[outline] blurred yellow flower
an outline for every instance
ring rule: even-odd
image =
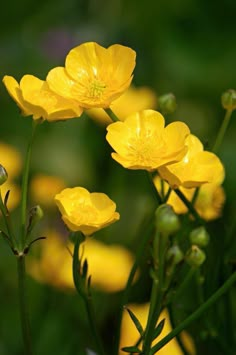
[[[65,182],[59,177],[40,174],[38,174],[33,177],[30,183],[30,191],[31,197],[33,201],[40,205],[47,207],[54,205],[54,199],[55,195],[65,188]]]
[[[122,290],[125,286],[134,261],[133,255],[126,249],[119,245],[107,245],[90,237],[81,245],[80,252],[80,256],[82,255],[83,260],[87,259],[88,263],[88,275],[92,275],[92,286],[106,292],[117,292]],[[49,284],[62,289],[74,290],[72,271],[72,257],[67,248],[73,251],[73,245],[68,241],[63,240],[63,237],[54,231],[49,231],[45,233],[48,238],[40,243],[40,255],[29,257],[29,264],[27,269],[30,275],[40,282]]]
[[[49,121],[63,120],[80,116],[83,111],[74,101],[60,96],[50,90],[46,82],[32,75],[24,75],[19,83],[11,76],[4,76],[3,82],[9,94],[17,104],[21,110],[24,116],[28,116],[32,115],[34,120],[43,119]]]
[[[22,160],[21,155],[18,151],[17,149],[10,145],[2,142],[0,142],[0,164],[6,169],[8,176],[9,179],[14,179],[20,173],[22,166]]]
[[[181,161],[167,166],[163,166],[158,169],[160,176],[170,184],[172,188],[176,188],[182,186],[187,188],[191,188],[199,186],[206,183],[215,183],[220,184],[223,182],[225,173],[224,172],[224,168],[219,158],[213,153],[203,150],[203,146],[199,139],[195,136],[191,134],[186,139],[185,143],[188,147],[188,151]]]
[[[8,191],[10,191],[9,198],[8,197],[7,208],[10,210],[14,210],[12,209],[16,208],[20,201],[21,193],[20,194],[20,189],[15,183],[10,180],[8,180],[0,187],[0,191],[3,201],[5,197],[5,196]]]
[[[127,311],[125,309],[123,313],[121,328],[120,347],[119,355],[127,354],[121,350],[123,347],[135,345],[139,339],[139,334],[136,328]],[[138,319],[143,327],[144,329],[147,322],[148,313],[150,304],[146,303],[144,304],[133,304],[127,305],[127,308],[131,310],[135,315]],[[177,340],[174,338],[167,344],[163,348],[158,351],[158,355],[182,355],[183,353],[181,349],[178,344]],[[168,312],[165,310],[161,313],[160,320],[165,318],[165,324],[161,334],[153,343],[154,345],[165,336],[172,330],[169,318]],[[189,355],[195,355],[196,353],[194,344],[192,339],[184,330],[180,335],[184,344],[188,350]]]
[[[99,230],[119,220],[120,216],[118,212],[116,212],[116,205],[105,193],[91,193],[83,187],[75,187],[73,188],[67,188],[55,196],[56,203],[62,215],[62,219],[71,231],[81,231],[85,235],[90,235]]]
[[[146,87],[138,87],[130,86],[125,92],[124,94],[117,99],[111,103],[111,109],[120,120],[124,122],[125,118],[134,112],[140,111],[146,109],[154,109],[157,104],[157,98],[154,92],[150,88]],[[106,112],[102,109],[97,108],[93,108],[86,111],[86,113],[90,116],[96,121],[102,124],[107,125],[111,123],[112,121]]]
[[[197,197],[194,206],[199,215],[205,220],[208,221],[216,219],[221,216],[222,210],[225,200],[225,193],[223,188],[221,185],[214,183],[207,183],[202,185],[199,189]],[[188,212],[188,210],[186,206],[173,190],[170,194],[167,203],[171,205],[176,213],[180,214],[184,214]],[[180,190],[189,201],[192,201],[196,188],[189,188],[179,187]],[[154,179],[154,183],[160,194],[161,192],[161,178],[157,175]],[[166,194],[170,185],[164,181],[164,193]]]
[[[185,138],[189,135],[190,131],[186,124],[179,122],[172,123],[165,127],[164,128],[165,122],[164,118],[159,112],[152,110],[144,110],[135,113],[128,116],[124,122],[117,122],[110,124],[107,128],[108,132],[106,138],[109,143],[116,152],[112,154],[113,159],[120,163],[123,167],[131,169],[142,169],[152,171],[163,165],[170,164],[179,161],[186,154],[187,148],[185,144]]]
[[[131,48],[116,44],[111,46],[107,49],[94,42],[87,42],[72,49],[67,55],[65,63],[65,67],[58,67],[53,69],[48,73],[47,80],[51,90],[66,98],[75,100],[80,107],[87,108],[97,107],[104,108],[109,107],[112,101],[119,97],[129,86],[132,80],[132,74],[135,64],[136,53]]]

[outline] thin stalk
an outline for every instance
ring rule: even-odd
[[[218,132],[215,143],[213,147],[212,152],[217,153],[221,145],[227,129],[230,121],[233,110],[231,109],[227,109],[222,124]]]
[[[78,293],[82,298],[85,304],[86,309],[91,330],[95,344],[97,353],[100,355],[105,355],[97,327],[96,322],[95,323],[96,316],[92,300],[91,294],[81,286],[81,282],[79,274],[80,270],[79,265],[78,255],[80,243],[80,239],[76,236],[73,255],[73,274],[74,284]]]
[[[204,224],[204,222],[197,212],[194,208],[192,204],[179,189],[174,189],[175,192],[182,201],[186,206],[191,214],[192,214],[196,221],[200,224]]]
[[[156,198],[158,205],[162,204],[163,202],[162,198],[159,193],[156,187],[155,186],[153,179],[153,176],[151,172],[147,171],[146,172],[147,176],[149,181],[151,185],[151,187]]]
[[[178,334],[183,330],[186,328],[194,321],[198,318],[210,307],[224,294],[228,291],[228,290],[236,281],[236,272],[234,272],[226,281],[213,295],[209,297],[207,301],[198,308],[178,326],[174,329],[166,336],[157,343],[152,349],[149,355],[153,355],[159,350],[163,347]]]
[[[25,255],[21,255],[17,258],[18,276],[18,281],[19,297],[20,313],[22,332],[23,339],[24,345],[24,355],[32,355],[31,339],[30,332],[29,318],[28,309],[28,304],[26,299],[25,282]]]
[[[31,159],[32,147],[35,131],[38,124],[37,121],[33,120],[32,125],[32,129],[30,141],[29,141],[27,150],[25,163],[22,182],[22,187],[21,208],[21,232],[20,243],[20,247],[23,251],[24,245],[25,247],[26,233],[27,213],[27,206],[28,188],[29,172]]]
[[[111,109],[112,108],[108,108],[104,109],[104,110],[111,119],[114,123],[115,122],[120,121],[120,120],[116,115]]]

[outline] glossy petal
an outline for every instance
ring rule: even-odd
[[[119,97],[130,85],[132,78],[132,73],[135,66],[135,52],[131,49],[127,47],[119,45],[113,45],[107,49],[94,42],[88,42],[72,49],[68,54],[66,58],[64,73],[62,68],[56,70],[54,69],[48,74],[47,81],[51,89],[59,94],[77,101],[78,105],[85,108],[98,107],[109,107],[112,101]]]
[[[185,138],[189,133],[189,129],[184,123],[178,122],[168,129],[164,127],[165,122],[163,117],[159,112],[151,110],[144,110],[131,115],[123,122],[116,122],[108,126],[106,139],[116,152],[111,156],[123,166],[130,169],[134,169],[155,170],[160,166],[178,161],[186,153]],[[175,146],[172,142],[173,139],[175,143],[175,132],[179,139]]]
[[[188,152],[180,162],[166,166],[161,167],[158,169],[160,176],[170,184],[174,188],[181,186],[189,188],[200,186],[205,183],[222,183],[225,175],[224,168],[220,160],[216,155],[212,153],[207,151],[203,151],[203,147],[201,143],[197,137],[190,135],[186,140],[186,144],[188,147]]]
[[[81,231],[85,235],[90,235],[98,230],[107,226],[120,219],[119,213],[116,212],[116,204],[106,195],[102,193],[90,193],[85,189],[81,187],[77,187],[73,188],[69,188],[65,189],[60,193],[55,196],[56,203],[62,215],[62,219],[70,230],[75,231]]]

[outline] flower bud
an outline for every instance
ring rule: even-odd
[[[158,110],[162,112],[164,114],[169,114],[174,113],[177,107],[176,99],[174,95],[172,93],[168,93],[163,95],[158,98]]]
[[[236,109],[236,91],[232,89],[230,89],[228,90],[222,94],[221,99],[222,106],[227,110],[232,110]]]
[[[205,253],[196,245],[193,245],[189,251],[188,251],[186,256],[186,260],[189,265],[194,267],[198,267],[203,264],[204,260],[205,261],[206,257]]]
[[[199,226],[201,227],[196,228],[193,230],[191,232],[189,236],[191,243],[196,245],[200,247],[205,247],[208,245],[210,238],[210,237],[204,226]]]
[[[167,257],[167,261],[169,261],[175,265],[182,261],[184,256],[182,251],[177,244],[176,244],[172,246],[167,250],[166,259]]]
[[[29,215],[29,224],[27,230],[28,233],[30,233],[38,222],[42,219],[44,214],[43,211],[39,205],[36,205],[30,210]]]
[[[163,204],[158,207],[155,213],[155,222],[157,230],[160,232],[168,235],[177,232],[180,227],[180,222],[178,217],[171,206],[167,204]]]
[[[8,175],[6,170],[0,163],[0,185],[2,185],[7,181],[8,177]]]

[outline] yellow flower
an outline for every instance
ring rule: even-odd
[[[19,83],[11,76],[4,76],[3,81],[9,94],[17,104],[21,110],[24,116],[28,116],[32,115],[34,120],[42,119],[50,121],[65,120],[65,119],[77,117],[81,115],[83,111],[81,107],[76,103],[71,100],[61,97],[50,90],[47,83],[32,75],[24,75]]]
[[[98,230],[107,226],[120,219],[120,215],[116,211],[116,205],[105,193],[89,193],[89,191],[81,187],[77,187],[73,188],[67,188],[55,196],[56,203],[62,215],[62,219],[71,231],[81,231],[85,235],[90,235]]]
[[[219,158],[213,153],[203,150],[203,146],[199,139],[195,136],[191,134],[187,137],[185,142],[188,147],[188,150],[186,154],[180,162],[159,168],[158,171],[161,177],[165,180],[170,184],[172,188],[177,188],[178,186],[182,186],[188,188],[196,187],[206,183],[215,183],[220,184],[223,182],[225,173],[224,172],[224,168]]]
[[[121,350],[122,347],[131,346],[135,345],[139,339],[139,334],[136,328],[127,311],[124,309],[122,320],[121,329],[120,348],[119,355],[123,355],[126,353]],[[133,304],[127,305],[127,308],[131,310],[136,316],[144,329],[147,322],[148,313],[150,304],[146,303],[147,304]],[[161,349],[158,351],[158,355],[182,355],[183,353],[181,349],[178,344],[177,340],[174,338]],[[154,345],[165,336],[172,330],[169,318],[168,312],[165,310],[161,313],[160,320],[165,318],[165,324],[160,336],[154,341],[152,345]],[[180,335],[184,344],[188,350],[188,353],[192,355],[196,354],[194,344],[192,339],[184,330]]]
[[[138,87],[130,86],[124,94],[117,99],[111,103],[111,109],[120,120],[124,121],[126,117],[134,112],[139,111],[146,109],[154,109],[157,104],[157,99],[155,94],[150,88],[146,87]],[[93,108],[86,111],[87,114],[100,123],[106,125],[111,123],[112,121],[105,111],[102,109],[97,108]]]
[[[202,185],[199,189],[197,197],[194,206],[199,215],[205,220],[208,221],[216,219],[221,216],[222,210],[225,200],[225,195],[223,187],[218,184],[214,183],[207,183]],[[173,207],[175,212],[179,214],[184,214],[188,212],[188,210],[186,206],[173,190],[171,192],[167,202],[169,204]],[[190,202],[194,195],[196,188],[188,188],[180,187],[179,189]],[[157,189],[161,194],[161,178],[157,175],[154,179],[155,185]],[[166,194],[170,185],[164,181],[164,193]]]
[[[51,176],[40,174],[38,174],[32,178],[30,185],[30,193],[32,198],[36,203],[44,206],[49,207],[53,204],[54,204],[54,199],[55,195],[65,188],[65,184],[63,180],[60,178],[56,176]]]
[[[22,159],[20,154],[16,148],[12,147],[12,146],[2,142],[0,142],[0,164],[6,169],[8,176],[9,180],[14,178],[20,173],[22,166]]]
[[[120,96],[129,86],[132,80],[132,75],[135,65],[136,52],[128,47],[116,44],[111,46],[107,49],[94,42],[88,42],[73,48],[67,55],[65,63],[65,67],[58,67],[51,70],[48,74],[47,81],[51,89],[60,95],[66,98],[75,100],[82,108],[90,108],[95,107],[106,108],[110,106],[111,102]]]
[[[126,249],[119,245],[108,245],[89,237],[85,242],[81,244],[80,252],[80,256],[82,255],[83,260],[87,259],[88,263],[88,275],[92,275],[92,286],[106,292],[120,292],[125,286],[134,261],[133,255]],[[27,269],[31,276],[40,282],[49,284],[62,289],[74,290],[74,286],[72,272],[72,257],[67,248],[73,251],[73,245],[68,241],[63,240],[63,236],[51,230],[44,233],[48,238],[40,244],[40,256],[33,256],[29,258],[29,264]],[[135,275],[137,279],[138,274]]]
[[[108,133],[107,134],[106,139],[116,152],[112,154],[113,159],[120,163],[123,167],[131,169],[142,169],[152,171],[163,165],[170,164],[178,161],[185,155],[187,148],[185,144],[185,139],[190,132],[186,124],[179,122],[172,123],[165,127],[164,128],[165,122],[164,118],[159,112],[152,110],[144,110],[128,116],[124,122],[117,122],[110,124],[107,128]]]

